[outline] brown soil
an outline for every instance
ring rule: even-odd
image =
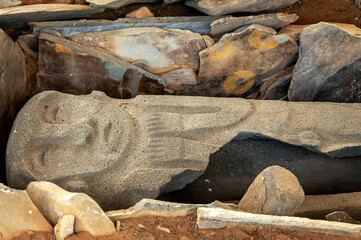
[[[297,239],[307,240],[307,239],[330,240],[345,240],[360,239],[359,236],[339,236],[327,234],[312,233],[304,231],[295,231],[276,228],[259,227],[239,228],[238,227],[218,230],[199,230],[196,226],[196,214],[183,217],[176,217],[172,218],[148,216],[122,220],[120,226],[120,231],[113,235],[94,238],[89,233],[83,232],[72,236],[66,239],[69,240],[113,240],[124,239],[135,240],[142,239],[153,240],[157,239],[168,240],[175,240],[212,239],[216,240],[225,239],[229,240],[236,239],[265,239],[269,240],[274,239],[280,240]],[[12,240],[42,240],[47,239],[56,240],[54,235],[43,233],[26,233]],[[165,230],[159,230],[158,227],[169,229],[170,233]]]

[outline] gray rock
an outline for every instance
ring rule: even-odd
[[[0,182],[0,239],[11,239],[20,235],[24,232],[29,231],[37,231],[48,232],[52,233],[53,229],[52,227],[43,216],[32,202],[26,192],[9,188],[4,185]]]
[[[199,229],[222,229],[234,227],[242,228],[257,227],[280,228],[291,230],[298,230],[321,233],[340,235],[345,237],[350,237],[351,234],[355,234],[354,237],[359,236],[359,232],[361,231],[361,226],[359,225],[345,223],[317,220],[313,220],[305,218],[278,216],[273,216],[241,212],[215,208],[199,208],[197,211],[197,225]]]
[[[304,29],[300,37],[300,56],[294,69],[288,96],[291,101],[317,101],[340,102],[361,102],[361,37],[355,36],[335,25],[324,23],[320,23],[311,26]]]
[[[35,205],[49,222],[53,225],[55,225],[59,222],[60,218],[66,215],[71,215],[75,216],[75,224],[74,228],[75,232],[87,231],[94,237],[98,236],[109,235],[115,233],[115,228],[113,224],[96,202],[84,193],[72,193],[65,190],[50,182],[31,182],[28,186],[26,190],[27,193]]]
[[[212,35],[222,35],[228,33],[237,29],[241,27],[254,24],[258,24],[276,29],[284,27],[296,21],[299,17],[295,14],[289,14],[291,15],[280,13],[273,14],[265,14],[253,16],[239,17],[228,17],[219,19],[215,21],[211,24],[212,31]]]
[[[286,216],[292,216],[304,200],[304,192],[296,177],[288,170],[278,166],[272,166],[267,168],[259,174],[250,186],[238,205],[240,210],[252,213],[273,215]]]
[[[100,7],[113,9],[117,9],[124,6],[135,3],[148,3],[160,1],[161,0],[86,0],[86,2],[90,3],[95,7]]]
[[[327,215],[326,214],[326,219],[329,221],[341,222],[355,224],[361,224],[359,221],[357,221],[351,217],[350,216],[349,214],[343,211],[335,211],[337,212],[333,212]]]
[[[73,36],[70,39],[81,44],[98,48],[106,51],[120,58],[128,61],[132,63],[137,62],[143,62],[146,68],[150,72],[159,74],[181,68],[190,68],[197,72],[199,68],[199,52],[207,47],[205,42],[200,34],[191,32],[186,30],[153,28],[131,28],[118,30],[93,33],[86,33]]]
[[[96,91],[87,96],[76,96],[51,91],[38,94],[29,101],[17,116],[8,144],[7,163],[8,183],[22,189],[32,180],[45,180],[53,182],[64,188],[88,193],[105,209],[117,209],[131,206],[144,198],[154,198],[163,193],[179,189],[198,178],[206,170],[210,155],[233,139],[240,141],[249,141],[256,138],[267,142],[273,156],[285,149],[290,152],[284,157],[289,158],[291,153],[295,153],[308,169],[304,174],[312,174],[307,183],[312,189],[319,179],[327,180],[322,189],[331,189],[329,176],[340,176],[339,166],[343,166],[345,179],[340,186],[344,189],[361,185],[355,174],[359,174],[361,149],[360,125],[361,113],[359,104],[300,103],[218,98],[162,96],[141,96],[128,100],[111,99],[104,94]],[[321,164],[328,173],[324,176],[313,176],[311,166]],[[240,174],[241,170],[237,167],[238,174],[222,172],[234,181],[241,180],[243,175],[250,179],[249,170],[244,174]],[[259,165],[268,163],[266,158],[262,161],[252,161],[257,155],[252,152],[251,162],[255,162]],[[222,170],[229,165],[222,161],[216,169]],[[221,180],[218,188],[225,188],[224,176]],[[302,152],[294,146],[302,147],[310,152]],[[336,175],[333,175],[333,168],[337,168]],[[277,146],[277,140],[285,144]],[[232,190],[232,186],[227,183],[226,187]],[[244,186],[241,182],[234,187]],[[308,157],[313,160],[307,162]]]
[[[183,94],[190,95],[215,96],[220,97],[233,96],[251,98],[257,98],[260,94],[260,87],[266,79],[279,74],[282,71],[293,65],[296,61],[298,53],[298,46],[296,42],[287,35],[277,35],[274,29],[255,24],[236,32],[224,35],[218,43],[200,52],[200,69],[198,75],[199,85],[185,89]]]
[[[260,88],[260,95],[259,99],[268,100],[283,100],[287,98],[289,86],[291,81],[293,68],[289,68],[272,77],[265,79],[264,80]]]
[[[13,41],[9,36],[0,29],[0,156],[1,182],[5,180],[5,168],[4,164],[5,150],[11,127],[17,113],[26,101],[26,88],[25,65],[25,57],[20,47],[16,44]]]
[[[126,98],[135,97],[139,92],[145,94],[162,94],[165,84],[163,79],[140,68],[105,52],[76,43],[58,36],[42,33],[40,37],[39,71],[37,74],[37,92],[48,90],[55,90],[80,94],[85,94],[90,93],[94,90],[104,91],[109,96]]]
[[[193,7],[206,14],[211,15],[222,15],[231,13],[242,12],[258,12],[278,9],[289,6],[297,2],[299,0],[260,0],[262,1],[256,0],[187,0],[185,4],[191,7]]]
[[[0,3],[0,8],[4,8],[16,6],[21,4],[22,2],[18,0],[2,0]]]
[[[43,22],[32,22],[33,28],[33,32],[39,32],[43,30],[48,29],[57,31],[67,38],[79,34],[93,32],[109,31],[128,28],[153,27],[175,29],[188,30],[195,33],[206,34],[211,34],[211,23],[215,20],[224,17],[202,16],[188,16],[186,17],[167,17],[145,18],[141,19],[129,18],[120,18],[114,21],[102,20],[89,20],[67,21]]]
[[[30,5],[19,6],[8,8],[0,9],[0,28],[18,28],[27,26],[27,23],[34,21],[63,20],[87,17],[93,14],[103,12],[105,9],[97,8],[93,8],[89,6],[84,5],[62,4],[36,4]]]

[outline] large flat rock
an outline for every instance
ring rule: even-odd
[[[87,17],[92,15],[104,11],[104,9],[100,8],[93,8],[89,6],[84,5],[62,4],[36,4],[32,5],[26,5],[0,9],[0,28],[16,28],[23,27],[27,26],[27,23],[35,21],[62,20],[74,19],[79,18]]]
[[[25,57],[20,47],[8,36],[0,29],[0,148],[1,176],[0,180],[5,181],[5,169],[4,165],[5,150],[11,127],[17,113],[26,101],[26,88],[25,65]]]
[[[82,94],[86,94],[90,93],[94,90],[99,90],[105,92],[108,96],[120,98],[127,98],[136,96],[139,91],[145,94],[161,94],[165,85],[164,80],[160,77],[152,74],[138,67],[102,51],[76,43],[58,36],[42,33],[40,36],[39,59],[39,71],[37,74],[37,92],[41,92],[47,90],[54,90]]]
[[[258,12],[278,9],[289,6],[297,2],[299,0],[187,0],[185,4],[189,6],[193,7],[206,14],[211,15],[222,15],[231,13],[242,12]]]
[[[212,35],[221,35],[235,30],[243,26],[254,24],[258,24],[276,29],[284,27],[296,21],[299,17],[295,14],[289,14],[275,13],[273,14],[265,14],[253,16],[237,17],[229,17],[221,18],[212,22],[211,26],[212,30]]]
[[[303,30],[300,36],[300,56],[294,69],[289,91],[288,96],[291,101],[317,101],[340,102],[361,102],[361,97],[360,93],[361,89],[361,37],[352,34],[346,30],[332,24],[324,23],[319,23],[308,27]]]
[[[195,95],[225,97],[232,96],[252,98],[257,98],[260,94],[260,87],[266,79],[276,75],[291,66],[296,62],[298,51],[298,45],[292,38],[287,35],[277,35],[274,29],[255,24],[231,33],[225,34],[218,43],[200,52],[200,68],[198,76],[199,85],[184,90],[184,94],[189,95]]]
[[[197,72],[199,68],[199,52],[206,48],[206,44],[201,35],[186,30],[153,28],[131,28],[125,29],[92,33],[86,33],[73,36],[70,39],[81,44],[95,47],[106,51],[124,60],[134,63],[142,64],[149,72],[156,73],[162,73],[181,68],[190,68]]]
[[[360,123],[361,115],[360,104],[303,103],[291,102],[217,98],[164,96],[141,96],[128,100],[113,99],[100,92],[94,92],[90,95],[78,96],[49,91],[38,94],[30,100],[17,116],[9,141],[7,157],[8,181],[11,186],[25,188],[32,180],[45,180],[53,182],[66,189],[88,193],[106,210],[132,206],[143,198],[155,198],[160,194],[182,188],[201,176],[207,168],[211,153],[220,154],[217,164],[208,166],[215,168],[212,176],[206,174],[212,185],[203,179],[204,184],[200,191],[216,193],[223,189],[228,189],[240,199],[242,188],[247,188],[254,177],[275,159],[286,164],[293,162],[295,170],[288,167],[305,185],[308,191],[326,191],[359,188],[361,184],[358,177],[360,167],[361,141]],[[266,142],[258,151],[249,151],[254,147],[241,143],[254,140]],[[242,141],[233,150],[217,151],[232,140]],[[231,152],[239,154],[232,161],[224,157]],[[342,166],[342,183],[337,182]],[[259,160],[258,155],[264,153]],[[219,182],[214,188],[217,178]],[[248,158],[249,162],[242,164]],[[325,171],[320,174],[320,168]]]
[[[148,3],[160,1],[161,0],[85,0],[89,3],[96,7],[101,7],[113,9],[117,9],[124,6],[135,3]]]
[[[7,187],[1,183],[0,184],[0,238],[5,240],[14,238],[20,235],[24,232],[29,231],[53,232],[53,228],[43,216],[40,212],[32,202],[26,192],[24,191],[12,189]]]

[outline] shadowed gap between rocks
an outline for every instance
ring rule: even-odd
[[[183,189],[162,194],[157,199],[175,202],[192,203],[209,203],[216,200],[223,201],[240,200],[258,174],[268,167],[274,165],[278,165],[287,169],[295,174],[307,195],[343,193],[357,191],[361,191],[361,181],[359,174],[361,167],[361,156],[345,158],[334,158],[313,152],[275,140],[253,139],[248,139],[244,140],[233,140],[224,146],[218,151],[210,156],[209,164],[204,174],[196,180],[189,184]]]

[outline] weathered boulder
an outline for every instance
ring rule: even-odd
[[[286,169],[278,166],[272,166],[267,168],[259,174],[250,186],[238,205],[240,210],[252,213],[273,215],[286,216],[292,216],[304,200],[304,192],[296,176]]]
[[[14,237],[21,235],[22,232],[29,231],[54,232],[52,227],[43,216],[32,202],[26,192],[24,191],[12,189],[7,187],[1,183],[0,184],[0,239],[11,239]]]
[[[291,14],[275,13],[273,14],[265,14],[253,16],[237,17],[229,17],[221,18],[215,21],[211,25],[212,31],[212,35],[221,35],[235,30],[241,27],[254,24],[258,24],[276,29],[284,27],[294,22],[299,18],[296,14]]]
[[[4,8],[16,6],[21,4],[22,2],[23,1],[15,0],[2,0],[0,3],[0,8]]]
[[[75,215],[75,232],[85,231],[90,233],[93,237],[98,236],[107,235],[115,233],[115,228],[113,224],[96,202],[84,193],[72,193],[65,190],[50,182],[31,182],[27,187],[26,191],[32,201],[44,216],[52,225],[56,225],[61,217],[68,215]]]
[[[326,219],[329,221],[341,222],[355,224],[361,224],[359,221],[357,221],[354,219],[347,213],[343,211],[335,211],[337,212],[333,212],[327,215],[326,214]]]
[[[238,12],[259,12],[269,10],[273,10],[278,9],[289,6],[297,2],[299,0],[187,0],[185,4],[191,7],[193,7],[206,14],[211,15],[221,15]]]
[[[54,232],[57,240],[65,240],[65,238],[74,234],[75,216],[73,215],[63,215],[58,221],[54,228]]]
[[[124,6],[135,3],[148,3],[160,1],[161,0],[86,0],[87,2],[96,7],[101,7],[113,9],[117,9]]]
[[[116,209],[129,207],[144,198],[155,198],[160,194],[180,189],[198,178],[203,180],[203,185],[198,191],[200,197],[209,197],[209,192],[214,197],[236,199],[243,195],[253,178],[270,164],[284,166],[295,174],[308,191],[314,193],[338,191],[359,191],[361,185],[359,176],[361,149],[360,104],[299,103],[291,102],[217,98],[170,96],[140,96],[127,100],[111,99],[103,93],[94,91],[91,95],[77,96],[51,91],[38,94],[29,101],[17,116],[8,144],[7,159],[8,181],[10,185],[20,188],[26,187],[29,182],[35,180],[44,180],[51,181],[68,190],[86,192],[92,197],[105,209]],[[211,166],[214,175],[204,174],[212,153],[215,158]],[[218,150],[233,139],[233,149]],[[222,197],[222,191],[229,192]]]
[[[277,35],[274,29],[254,24],[239,31],[224,35],[218,43],[200,52],[200,68],[198,76],[199,85],[184,90],[184,94],[189,95],[218,96],[217,97],[233,96],[251,98],[257,98],[260,94],[260,87],[265,79],[273,76],[291,66],[296,62],[298,51],[298,46],[296,42],[287,35]]]
[[[61,37],[42,33],[40,36],[39,71],[37,74],[37,92],[41,92],[47,90],[54,90],[82,94],[90,93],[94,90],[104,91],[108,96],[127,98],[136,96],[140,92],[144,94],[162,94],[165,84],[163,79],[125,61],[106,53],[68,40]]]
[[[294,69],[288,96],[290,101],[317,101],[340,102],[361,102],[361,47],[361,37],[356,36],[333,24],[321,23],[310,26],[304,29],[300,36],[300,56]]]
[[[37,4],[33,5],[26,5],[0,9],[0,28],[18,28],[27,26],[27,23],[34,21],[61,20],[87,17],[87,16],[104,11],[104,9],[98,8],[93,8],[89,6],[83,5],[61,4]]]
[[[5,165],[4,161],[5,157],[5,150],[11,127],[17,113],[26,101],[26,88],[25,65],[25,59],[20,47],[0,29],[0,170],[0,180],[2,183],[5,179]]]
[[[199,64],[199,52],[207,47],[205,42],[200,34],[191,32],[186,30],[153,28],[131,28],[118,30],[93,33],[88,33],[72,36],[71,40],[81,44],[95,47],[106,51],[113,54],[121,59],[134,63],[142,63],[148,71],[154,73],[162,73],[180,68],[190,68],[198,72]]]

